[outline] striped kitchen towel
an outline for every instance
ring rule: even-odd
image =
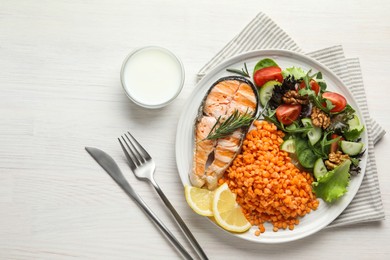
[[[305,54],[315,59],[325,65],[341,78],[349,88],[360,108],[363,116],[365,120],[369,138],[368,143],[368,160],[365,175],[360,188],[353,200],[340,216],[331,223],[328,227],[333,227],[371,221],[376,221],[383,220],[385,216],[379,186],[374,150],[374,144],[380,140],[385,134],[385,130],[370,117],[368,109],[363,81],[359,61],[357,58],[345,58],[342,46],[335,46]],[[251,22],[204,66],[198,73],[198,79],[201,79],[207,72],[226,59],[241,53],[253,50],[266,49],[284,49],[299,52],[303,52],[294,41],[278,26],[268,17],[264,13],[259,13]]]

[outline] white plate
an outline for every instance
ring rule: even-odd
[[[360,119],[364,120],[356,102],[354,100],[351,93],[337,76],[322,64],[308,57],[301,54],[289,51],[279,50],[260,50],[242,54],[229,59],[219,65],[204,77],[197,85],[184,107],[178,123],[176,138],[176,160],[179,173],[183,185],[190,184],[189,178],[188,174],[192,166],[194,124],[198,109],[204,96],[212,84],[220,78],[233,74],[226,71],[227,68],[234,68],[239,69],[243,68],[245,62],[251,74],[255,65],[260,59],[269,58],[275,60],[282,69],[294,66],[299,67],[307,71],[311,68],[313,72],[321,71],[327,84],[327,89],[333,91],[343,94],[346,98],[348,102],[357,112]],[[357,176],[352,177],[346,194],[335,203],[330,205],[321,200],[318,209],[300,219],[300,224],[296,226],[294,230],[281,230],[273,233],[271,224],[265,224],[266,232],[257,237],[253,232],[258,228],[254,227],[247,232],[242,234],[231,234],[240,238],[260,243],[281,243],[300,239],[308,236],[320,230],[325,227],[340,215],[352,200],[360,187],[365,172],[368,150],[360,161],[361,173]],[[362,141],[367,149],[367,132],[365,131],[362,137]]]

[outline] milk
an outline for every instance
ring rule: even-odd
[[[142,106],[153,108],[161,107],[165,105],[175,98],[179,93],[182,87],[184,79],[184,71],[181,62],[172,53],[165,49],[158,47],[147,47],[138,50],[131,54],[125,62],[122,68],[122,84],[128,96],[136,103]]]

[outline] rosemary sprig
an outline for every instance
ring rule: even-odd
[[[246,63],[244,63],[244,68],[240,70],[236,69],[226,69],[226,71],[233,73],[238,74],[242,76],[250,78],[250,77],[247,67]]]
[[[208,135],[205,139],[208,140],[213,140],[225,137],[233,132],[237,129],[250,126],[251,123],[253,119],[253,116],[248,113],[240,114],[239,110],[234,110],[234,112],[224,121],[218,126],[221,120],[221,116],[219,117]]]

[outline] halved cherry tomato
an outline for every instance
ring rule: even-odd
[[[281,68],[277,66],[270,66],[272,67],[268,67],[257,70],[254,74],[254,80],[255,84],[259,87],[263,86],[266,82],[273,80],[275,80],[279,82],[282,82],[283,81],[283,77],[281,72]]]
[[[276,108],[276,116],[279,121],[285,125],[289,125],[293,123],[293,121],[297,120],[301,112],[301,105],[298,104],[296,105],[283,104]]]
[[[340,112],[346,107],[347,103],[346,99],[341,95],[337,93],[331,92],[327,92],[323,93],[322,97],[327,99],[335,106],[329,111],[332,112]]]
[[[314,80],[312,80],[314,79],[310,80],[309,85],[310,83],[311,88],[316,94],[317,96],[320,90],[320,87],[318,83]],[[305,82],[303,81],[302,81],[299,86],[300,89],[304,89],[306,86]]]
[[[342,139],[343,140],[345,139],[342,137],[338,140],[340,141],[334,142],[331,144],[330,152],[334,152],[334,153],[338,151],[339,147],[339,143]],[[332,134],[331,137],[331,139],[335,139],[339,137],[340,136],[336,134]]]

